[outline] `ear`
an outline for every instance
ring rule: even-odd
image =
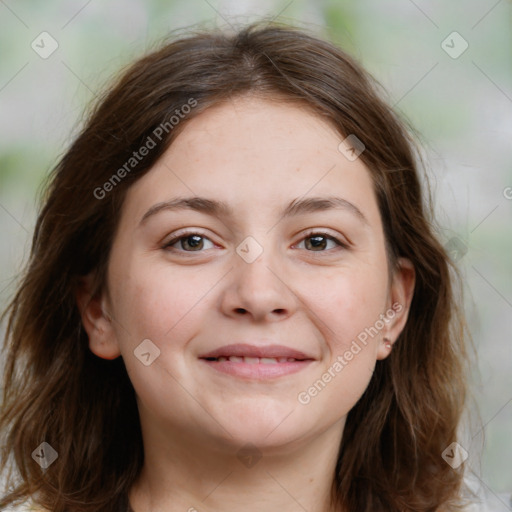
[[[81,315],[82,323],[88,335],[89,341],[89,347],[92,352],[99,357],[110,360],[118,357],[121,353],[115,334],[112,317],[108,312],[107,305],[107,301],[104,293],[93,295],[94,273],[81,278],[75,292],[75,296],[79,310]]]
[[[377,359],[385,359],[390,353],[393,345],[406,325],[415,286],[415,271],[414,266],[410,260],[406,258],[399,258],[398,263],[398,267],[395,271],[391,282],[388,296],[387,307],[384,317],[386,319],[378,349]],[[389,339],[389,343],[385,342]]]

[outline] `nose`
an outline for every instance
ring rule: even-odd
[[[262,255],[250,264],[237,256],[233,270],[227,275],[228,283],[223,292],[221,304],[222,311],[225,315],[236,318],[246,316],[255,322],[270,321],[280,321],[291,316],[298,308],[298,298],[292,290],[281,266],[277,265],[276,259],[271,257],[265,250]]]

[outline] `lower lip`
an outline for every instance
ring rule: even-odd
[[[222,373],[237,377],[255,379],[264,379],[275,378],[299,372],[309,366],[314,360],[309,360],[280,363],[256,363],[252,364],[243,362],[224,361],[223,362],[200,359],[206,364],[213,369]]]

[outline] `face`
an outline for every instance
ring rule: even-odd
[[[216,106],[190,120],[157,164],[128,190],[113,245],[108,270],[108,292],[82,313],[93,353],[108,359],[122,355],[137,395],[142,422],[155,424],[184,438],[215,440],[219,445],[239,446],[249,442],[261,447],[292,446],[336,427],[341,435],[345,417],[366,389],[377,361],[388,356],[391,349],[383,341],[384,335],[394,342],[405,323],[413,285],[411,264],[402,259],[402,269],[389,280],[382,225],[369,171],[360,159],[349,159],[338,149],[343,138],[321,118],[296,105],[246,96]],[[180,201],[195,196],[205,200]]]

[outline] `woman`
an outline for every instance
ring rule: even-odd
[[[460,510],[465,449],[455,442],[465,399],[465,324],[454,298],[455,271],[435,234],[431,212],[424,203],[413,143],[403,125],[378,94],[373,80],[357,63],[335,46],[291,27],[255,24],[233,34],[200,32],[172,42],[132,64],[98,103],[84,128],[54,170],[34,234],[30,264],[9,310],[1,429],[5,434],[1,467],[12,457],[18,472],[0,506],[27,498],[53,512],[75,511],[266,510],[351,511]]]

